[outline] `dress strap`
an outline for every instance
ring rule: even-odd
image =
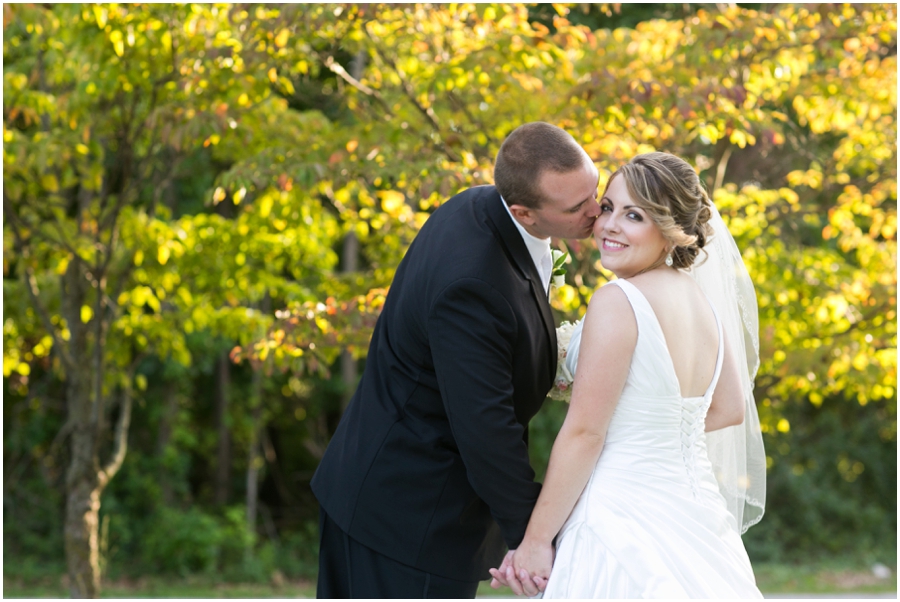
[[[640,311],[650,313],[650,315],[655,316],[652,307],[649,302],[640,290],[633,284],[624,279],[620,278],[615,280],[609,281],[606,285],[614,285],[619,287],[626,295],[636,314]]]
[[[724,335],[722,322],[718,314],[714,305],[710,301],[710,306],[713,312],[716,321],[719,341],[717,353],[717,360],[713,378],[704,397],[708,397],[713,393],[722,369],[724,357]]]

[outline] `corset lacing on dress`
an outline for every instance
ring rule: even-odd
[[[695,498],[699,498],[699,477],[697,473],[697,463],[698,443],[705,431],[705,418],[708,407],[708,403],[705,397],[683,398],[681,422],[681,439],[683,460],[692,492]]]

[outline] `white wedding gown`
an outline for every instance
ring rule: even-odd
[[[638,328],[637,342],[624,390],[611,420],[602,453],[581,496],[557,538],[555,562],[543,598],[761,598],[750,563],[733,518],[718,487],[706,450],[705,417],[721,369],[723,352],[722,326],[718,316],[719,336],[718,358],[712,383],[703,397],[683,397],[662,329],[647,299],[633,284],[621,279],[610,282],[624,290],[633,308]],[[580,325],[570,344],[570,357],[577,358],[571,349],[580,343]]]

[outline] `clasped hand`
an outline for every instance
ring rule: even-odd
[[[489,571],[492,576],[491,587],[498,590],[501,585],[509,586],[516,595],[525,595],[532,597],[544,591],[548,581],[554,558],[555,551],[552,543],[539,543],[531,542],[526,538],[517,549],[509,551],[498,569],[493,568]]]

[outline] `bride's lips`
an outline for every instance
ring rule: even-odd
[[[606,251],[616,251],[623,250],[629,246],[610,239],[604,238],[602,240],[602,249]]]

